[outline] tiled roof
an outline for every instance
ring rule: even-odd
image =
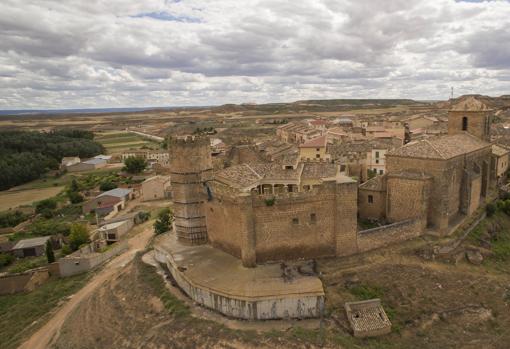
[[[299,146],[301,148],[312,148],[325,147],[327,139],[325,135],[310,140],[304,143]]]
[[[377,190],[383,190],[383,177],[381,176],[377,176],[365,182],[359,186],[360,189]]]
[[[306,162],[304,163],[299,163],[297,167],[292,169],[284,168],[283,164],[275,163],[243,164],[230,167],[216,172],[214,178],[219,181],[238,188],[246,188],[258,185],[261,181],[284,180],[296,182],[302,179],[317,179],[333,177],[337,176],[338,172],[338,165],[326,162]]]
[[[509,150],[506,149],[496,144],[493,144],[492,147],[492,153],[497,156],[502,156],[509,153]]]
[[[337,174],[339,169],[337,164],[329,163],[325,163],[305,162],[302,173],[301,178],[306,179],[313,179],[322,178],[335,177]]]
[[[391,151],[385,154],[391,156],[414,157],[418,158],[439,159],[449,159],[464,154],[485,148],[491,145],[467,133],[462,133],[460,134],[429,138],[409,143],[401,147]]]

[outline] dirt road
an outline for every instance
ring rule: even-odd
[[[116,275],[122,272],[122,270],[133,258],[138,251],[145,249],[146,245],[153,234],[152,226],[148,225],[148,227],[138,234],[128,240],[129,245],[129,249],[106,264],[100,272],[92,278],[90,282],[79,291],[60,309],[56,313],[46,324],[35,333],[24,343],[18,349],[44,349],[49,348],[54,341],[58,338],[59,332],[62,325],[70,313],[76,308],[78,304],[86,299],[100,286],[106,281],[111,279]]]

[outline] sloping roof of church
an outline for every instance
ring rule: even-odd
[[[490,110],[490,107],[478,99],[473,96],[469,96],[469,97],[463,99],[459,102],[453,105],[451,108],[452,111],[486,111]]]
[[[411,157],[431,159],[449,159],[491,146],[490,144],[479,139],[478,138],[467,133],[460,133],[460,134],[424,139],[419,141],[411,142],[401,147],[391,151],[386,154],[392,156]]]
[[[383,177],[381,176],[377,176],[363,183],[359,186],[360,189],[373,190],[377,190],[379,191],[384,189]]]

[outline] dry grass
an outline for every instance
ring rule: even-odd
[[[12,190],[0,192],[0,211],[8,210],[8,209],[17,207],[23,205],[29,205],[34,202],[42,200],[56,195],[61,192],[64,188],[64,186],[58,186],[54,187],[13,191]]]

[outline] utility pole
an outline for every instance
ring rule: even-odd
[[[452,85],[451,89],[451,92],[450,99],[453,99],[454,95],[454,87]]]

